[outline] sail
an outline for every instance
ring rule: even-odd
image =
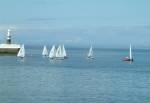
[[[53,45],[51,50],[49,54],[50,59],[51,58],[54,58],[56,55],[56,50],[55,45]]]
[[[61,45],[59,45],[56,52],[56,58],[64,58],[62,50]]]
[[[93,52],[92,45],[89,50],[88,57],[93,57]]]
[[[19,57],[25,57],[25,50],[24,45],[22,45],[17,55]]]
[[[42,54],[44,56],[48,56],[48,51],[46,47],[47,46],[44,46]]]
[[[56,57],[60,57],[61,55],[61,46],[59,45],[56,52]]]
[[[67,57],[66,52],[64,45],[62,45],[62,55],[65,57]]]
[[[130,43],[130,46],[129,55],[129,59],[133,59],[132,56],[132,48]]]

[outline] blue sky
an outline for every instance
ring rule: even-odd
[[[91,44],[95,46],[102,47],[125,47],[131,43],[138,47],[142,47],[149,48],[150,40],[149,41],[150,35],[150,4],[150,0],[0,0],[0,41],[3,41],[7,28],[11,28],[13,36],[14,41],[19,43],[32,44],[38,45],[49,44],[49,45],[54,44],[63,43],[67,45],[78,46],[78,45],[83,46],[87,46]]]

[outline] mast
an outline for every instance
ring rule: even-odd
[[[6,41],[6,44],[11,44],[11,38],[10,29],[8,29]]]
[[[91,45],[88,55],[88,57],[92,57],[93,56],[93,52],[92,47]]]
[[[66,51],[64,45],[62,45],[62,50],[64,58],[65,57],[67,56]]]
[[[56,57],[61,57],[61,46],[59,45],[56,52]]]
[[[130,59],[132,59],[132,48],[130,43],[130,45],[129,56]]]
[[[63,46],[59,45],[56,52],[56,58],[63,59],[64,59],[64,57],[62,47]]]

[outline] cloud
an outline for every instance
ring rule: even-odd
[[[65,43],[78,43],[82,41],[82,38],[78,37],[76,37],[76,38],[64,40]]]

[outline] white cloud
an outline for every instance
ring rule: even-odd
[[[78,37],[76,37],[76,38],[64,40],[65,43],[78,43],[82,41],[82,38]]]

